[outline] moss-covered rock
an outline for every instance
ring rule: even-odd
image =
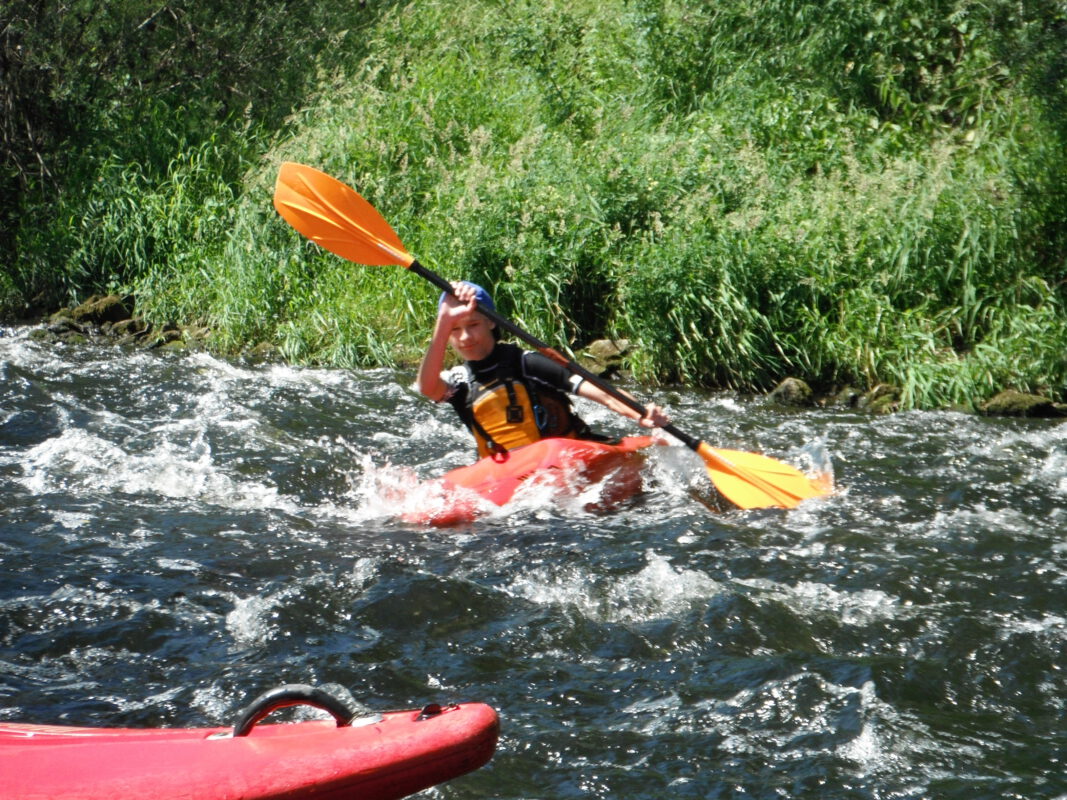
[[[902,393],[901,388],[887,384],[879,384],[866,393],[858,402],[856,406],[873,414],[886,414],[893,413],[899,410]]]
[[[99,326],[108,323],[113,323],[128,319],[133,315],[133,301],[130,296],[108,295],[94,295],[83,303],[71,309],[66,313],[74,322]]]
[[[631,350],[631,341],[626,339],[616,340],[601,339],[592,342],[578,354],[578,363],[591,372],[605,378],[609,378],[617,374],[624,368],[627,357]]]
[[[810,407],[815,405],[814,394],[810,386],[803,380],[790,377],[781,381],[777,387],[768,394],[767,399],[771,402],[782,406],[795,407]]]
[[[1044,418],[1060,417],[1065,415],[1062,407],[1047,398],[1037,395],[1029,394],[1013,390],[1006,390],[999,393],[978,408],[982,415],[993,416]]]

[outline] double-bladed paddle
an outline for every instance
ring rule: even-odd
[[[347,260],[364,265],[399,265],[426,279],[445,292],[453,293],[450,283],[418,262],[404,247],[396,233],[376,209],[354,190],[317,169],[286,161],[281,167],[275,188],[274,205],[281,216],[305,237]],[[663,429],[680,440],[704,460],[710,479],[725,499],[744,509],[770,507],[792,508],[803,500],[828,495],[831,489],[813,481],[794,467],[759,454],[714,448],[668,424]],[[641,403],[502,317],[494,310],[478,304],[477,309],[493,322],[576,374],[591,382],[632,409],[643,414],[645,409]]]

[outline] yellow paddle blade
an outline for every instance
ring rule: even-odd
[[[731,502],[743,509],[770,507],[793,508],[803,500],[826,496],[832,491],[827,481],[814,480],[790,465],[759,454],[733,450],[713,448],[701,441],[697,449],[698,454],[704,459],[709,476],[720,493]]]
[[[349,261],[366,265],[398,265],[409,268],[415,258],[407,252],[396,233],[375,208],[353,189],[319,170],[291,162],[284,162],[279,172],[274,193],[274,206],[281,216],[293,227],[310,240]]]

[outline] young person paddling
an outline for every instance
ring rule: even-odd
[[[417,385],[421,393],[435,402],[449,402],[476,438],[479,457],[501,453],[550,436],[605,441],[610,439],[596,433],[574,412],[568,394],[589,398],[647,428],[665,426],[670,420],[660,406],[650,403],[641,414],[544,355],[499,341],[500,331],[493,322],[475,309],[477,304],[496,310],[486,290],[470,282],[453,283],[454,295],[442,294],[432,339],[418,371]],[[448,345],[465,361],[464,365],[442,373]]]

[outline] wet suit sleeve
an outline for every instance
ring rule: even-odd
[[[573,374],[563,366],[540,353],[534,352],[526,352],[523,358],[523,367],[525,375],[540,381],[554,388],[567,393],[576,394],[583,379],[579,376]]]
[[[545,384],[560,392],[577,395],[579,389],[583,382],[581,376],[574,375],[562,365],[537,352],[526,352],[523,358],[523,369],[526,377]],[[594,431],[575,413],[568,400],[564,397],[571,420],[570,434],[577,438],[598,441],[612,441],[612,439]]]

